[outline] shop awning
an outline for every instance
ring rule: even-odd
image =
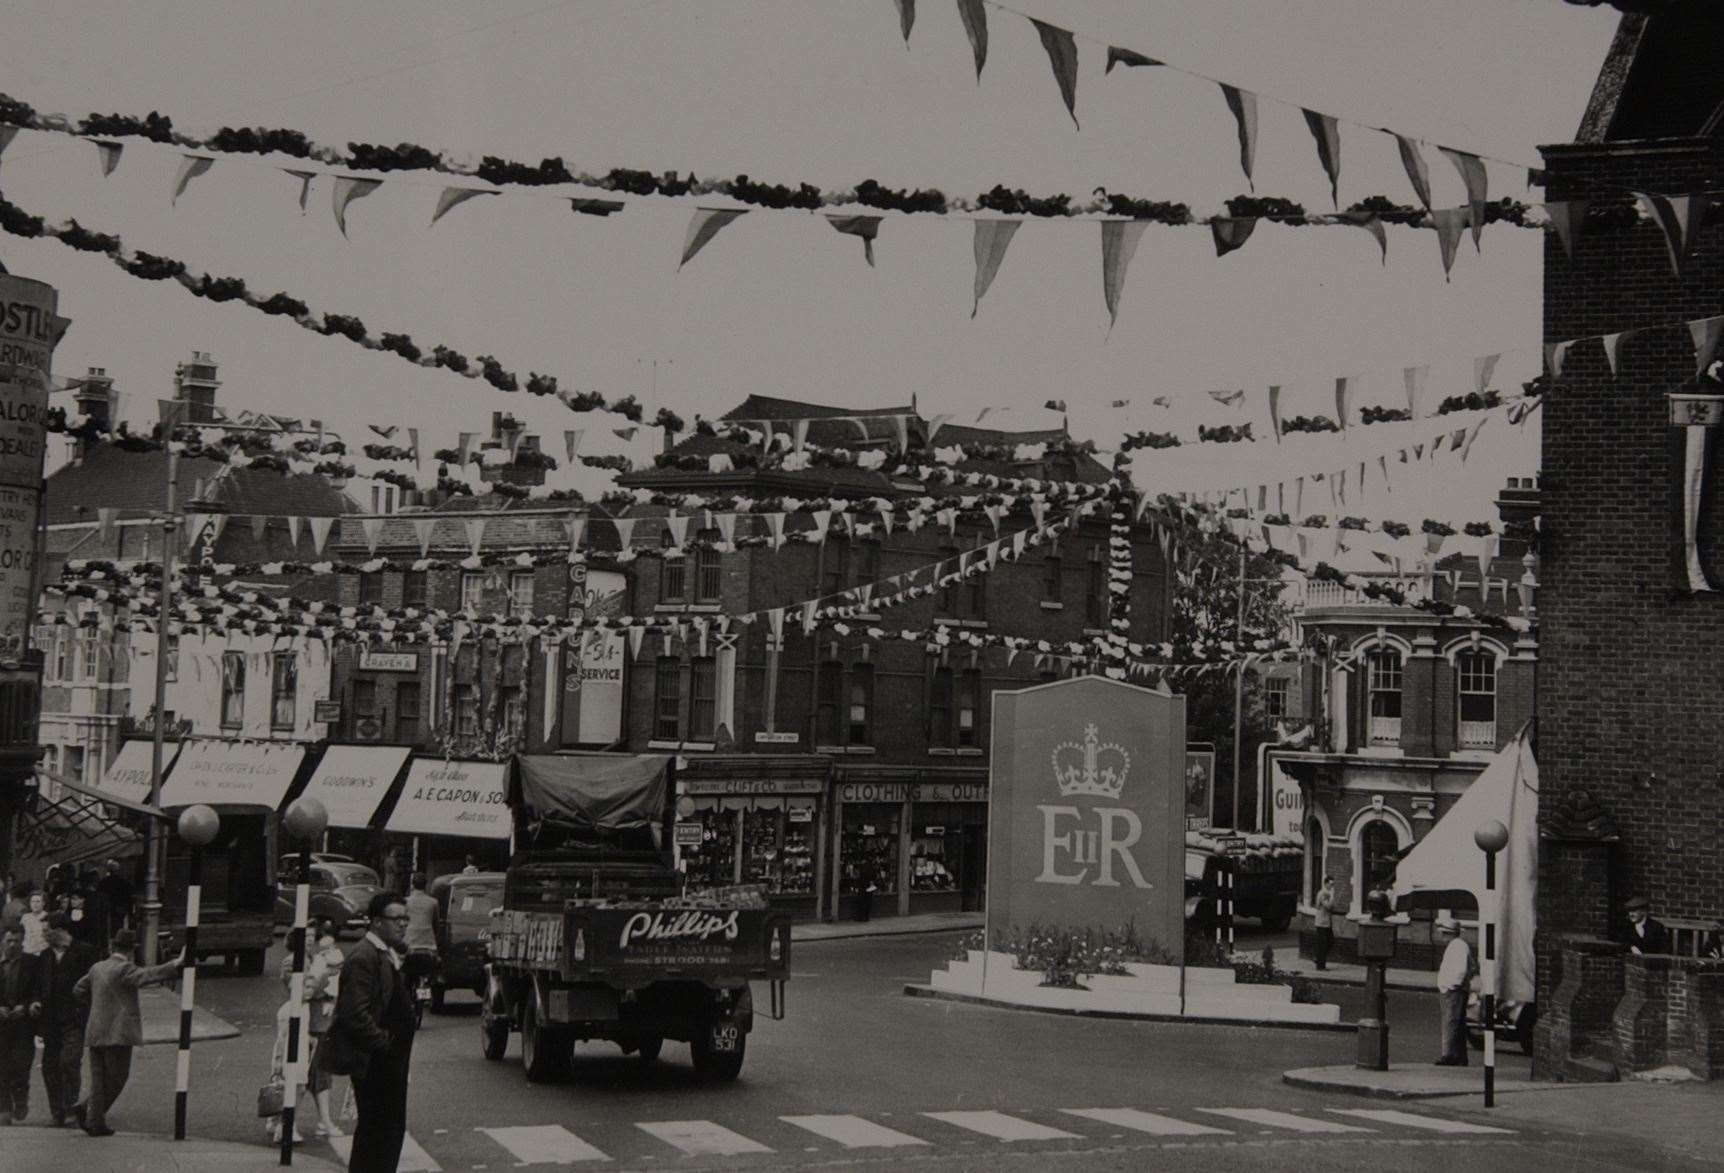
[[[133,807],[149,803],[153,756],[153,741],[146,738],[125,741],[96,788],[104,798],[109,797],[122,805]],[[174,763],[180,747],[178,742],[166,742],[163,748],[163,773],[165,778]],[[80,791],[85,788],[68,782]]]
[[[16,832],[18,858],[50,865],[74,864],[95,858],[128,856],[139,850],[140,838],[134,831],[118,824],[104,812],[99,801],[74,792],[54,801],[39,795],[20,811]]]
[[[414,758],[410,765],[406,781],[384,828],[390,832],[508,840],[512,834],[512,822],[507,800],[507,762],[448,761],[440,759]]]
[[[278,809],[304,760],[305,747],[286,743],[230,741],[211,739],[184,742],[178,758],[163,784],[161,807],[176,808],[202,803],[214,806],[242,806]]]
[[[526,807],[543,818],[572,826],[610,832],[651,827],[663,817],[670,759],[667,755],[594,754],[519,755],[522,798]]]
[[[328,826],[335,828],[367,828],[410,753],[408,747],[338,745],[327,748],[305,790],[305,794],[321,800],[328,814]]]

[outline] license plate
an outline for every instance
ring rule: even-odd
[[[416,1000],[422,1002],[429,1002],[431,997],[431,993],[428,987],[421,986],[416,991]]]
[[[713,1027],[711,1036],[712,1048],[715,1052],[734,1052],[737,1048],[739,1036],[738,1027],[734,1024],[718,1024]]]

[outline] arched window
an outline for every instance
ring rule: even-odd
[[[1398,745],[1400,741],[1402,705],[1402,658],[1399,649],[1380,647],[1368,653],[1369,723],[1368,736],[1372,745]]]
[[[1362,828],[1359,837],[1359,858],[1358,863],[1361,895],[1377,886],[1386,886],[1394,870],[1399,849],[1399,839],[1393,826],[1384,819],[1374,819]]]
[[[1455,659],[1458,703],[1459,745],[1466,749],[1496,749],[1496,659],[1489,651],[1469,650],[1458,654]]]

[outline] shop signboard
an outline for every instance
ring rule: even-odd
[[[1301,835],[1304,812],[1304,797],[1299,782],[1287,773],[1278,762],[1270,759],[1271,814],[1270,833],[1275,835],[1296,836]]]
[[[378,651],[367,649],[361,651],[359,669],[366,671],[374,671],[412,673],[418,671],[418,652]]]
[[[755,744],[799,744],[800,736],[798,732],[782,731],[757,731],[754,735]]]
[[[810,823],[814,821],[815,808],[810,805],[790,806],[788,813],[788,822],[793,824]]]
[[[342,712],[341,702],[337,700],[315,700],[314,705],[314,723],[336,723],[341,720]]]
[[[329,827],[362,828],[368,825],[399,772],[409,752],[407,747],[334,745],[327,748],[306,788],[306,793],[320,800],[326,809]]]
[[[951,782],[923,782],[917,783],[853,781],[841,783],[838,788],[838,799],[844,803],[957,802],[987,802],[989,789],[982,783]]]
[[[510,839],[513,826],[507,800],[507,763],[415,758],[410,764],[408,776],[384,830],[391,832],[497,839]]]
[[[626,636],[621,632],[607,630],[574,632],[565,647],[563,666],[562,740],[564,745],[612,744],[622,738],[627,652]],[[578,586],[571,575],[570,607],[586,618],[619,617],[626,612],[627,579],[621,572],[584,568],[584,582]]]
[[[674,841],[677,847],[699,846],[703,842],[704,826],[699,822],[689,821],[687,822],[677,822],[674,827]]]
[[[0,660],[18,661],[26,648],[35,605],[36,533],[41,500],[52,353],[69,322],[57,315],[57,290],[41,282],[0,273]]]
[[[692,796],[760,796],[794,794],[819,794],[824,788],[824,780],[819,778],[683,778],[679,784],[684,794]]]
[[[304,757],[305,747],[283,743],[245,742],[210,739],[187,742],[163,784],[160,805],[166,809],[196,804],[253,806],[277,809],[296,776]]]
[[[1216,751],[1213,743],[1187,743],[1185,758],[1185,829],[1206,829],[1214,825],[1213,810]]]
[[[1091,675],[993,695],[986,920],[989,938],[1035,925],[1116,931],[1130,923],[1141,940],[1157,944],[1176,960],[1182,956],[1184,932],[1184,815],[1185,699]]]
[[[148,803],[153,771],[153,740],[146,738],[125,741],[98,783],[97,790],[121,800],[132,803]],[[163,769],[165,775],[171,768],[179,748],[178,743],[164,744]]]

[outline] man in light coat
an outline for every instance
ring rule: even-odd
[[[1471,949],[1460,933],[1459,923],[1446,915],[1436,923],[1438,938],[1447,942],[1436,978],[1441,1010],[1440,1031],[1441,1054],[1434,1064],[1441,1066],[1467,1066],[1469,1062],[1466,1033],[1466,1005],[1472,977],[1478,972]]]
[[[85,1032],[90,1060],[90,1087],[86,1096],[70,1109],[89,1136],[113,1136],[105,1115],[123,1089],[129,1076],[133,1047],[144,1043],[138,992],[144,986],[172,981],[184,962],[184,949],[177,958],[153,967],[141,967],[131,960],[137,937],[131,929],[121,929],[114,934],[111,956],[97,963],[74,985],[74,998],[89,1009]]]

